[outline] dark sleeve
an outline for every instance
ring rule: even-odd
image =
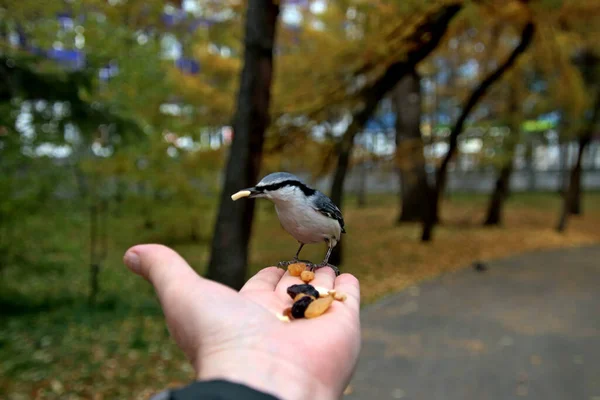
[[[214,380],[212,381],[198,381],[182,388],[167,390],[154,396],[149,400],[242,400],[279,400],[270,394],[263,393],[243,385],[223,380]]]

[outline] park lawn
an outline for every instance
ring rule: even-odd
[[[153,229],[144,229],[144,219],[138,213],[139,203],[133,199],[118,209],[113,208],[109,222],[108,257],[102,268],[98,304],[93,310],[87,306],[89,249],[87,212],[78,204],[55,204],[42,215],[32,215],[24,219],[21,235],[23,255],[17,266],[11,266],[0,272],[0,398],[13,399],[46,398],[77,399],[147,398],[150,393],[187,382],[193,377],[193,371],[170,339],[152,290],[146,282],[128,272],[121,262],[123,252],[131,245],[142,242],[164,243],[176,249],[201,273],[207,262],[215,204],[210,200],[199,201],[195,210],[164,202],[155,206]],[[397,214],[396,199],[392,196],[370,196],[367,208],[356,209],[354,199],[348,197],[345,213],[348,234],[344,238],[345,261],[341,270],[355,274],[360,280],[364,304],[425,279],[470,265],[473,260],[487,260],[533,250],[600,243],[600,192],[584,196],[584,217],[572,217],[565,235],[553,231],[561,201],[556,194],[516,194],[510,198],[506,211],[505,226],[500,228],[481,227],[487,197],[456,194],[445,200],[442,215],[445,224],[436,229],[433,244],[419,243],[420,226],[412,224],[396,227],[394,221]],[[271,205],[265,201],[259,202],[251,248],[251,272],[291,257],[296,249],[296,242],[280,229]],[[307,246],[302,255],[318,262],[324,255],[324,246]],[[196,221],[197,237],[192,240],[190,221]]]

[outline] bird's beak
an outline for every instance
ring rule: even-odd
[[[242,190],[241,190],[231,196],[231,199],[234,201],[244,197],[252,198],[259,194],[260,192],[254,188],[250,188]]]

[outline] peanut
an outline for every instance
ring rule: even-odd
[[[300,293],[293,299],[295,303],[296,302],[300,300],[302,298],[306,296],[308,296],[312,298],[314,301],[316,298],[316,297],[309,294],[304,293]]]
[[[339,293],[334,289],[328,291],[328,294],[338,301],[344,301],[347,299],[347,295],[344,293]]]
[[[283,318],[287,318],[289,320],[293,319],[291,311],[292,311],[292,307],[285,308],[282,314]]]
[[[286,315],[286,309],[283,314],[276,314],[277,317],[280,321],[285,322],[290,322],[290,319],[288,315]],[[291,311],[291,307],[289,310]]]
[[[330,306],[333,303],[334,299],[331,295],[326,297],[320,298],[311,302],[306,309],[304,313],[304,318],[314,318],[319,316],[323,314]]]
[[[301,276],[302,272],[306,270],[306,264],[302,263],[294,263],[289,265],[288,266],[288,272],[293,276]]]
[[[302,271],[300,276],[301,280],[307,283],[311,281],[315,278],[315,273],[311,271],[307,270],[303,271]]]
[[[346,300],[347,299],[347,295],[344,293],[337,293],[334,295],[334,299],[338,301],[342,301],[342,302]]]
[[[329,296],[329,290],[325,288],[317,286],[315,286],[315,288],[319,294],[319,297],[324,297]]]

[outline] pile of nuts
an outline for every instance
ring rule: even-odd
[[[288,271],[291,276],[296,276],[300,277],[303,282],[307,283],[313,280],[315,276],[314,272],[308,269],[307,268],[306,264],[299,262],[297,263],[293,263],[288,266]]]
[[[287,290],[287,294],[292,298],[294,302],[292,306],[285,309],[279,318],[284,321],[303,318],[314,318],[319,316],[326,312],[334,300],[341,301],[346,300],[346,295],[341,293],[337,293],[336,290],[328,290],[314,287],[308,283],[313,280],[315,276],[314,272],[306,269],[308,267],[303,263],[296,263],[288,266],[288,270],[292,276],[299,276],[305,283],[290,286]]]

